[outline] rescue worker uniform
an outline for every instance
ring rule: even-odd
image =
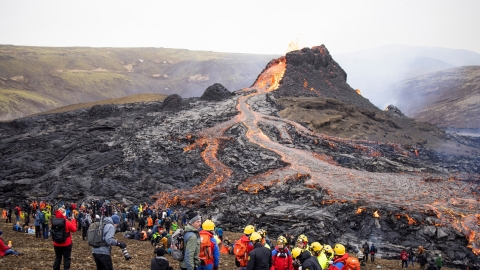
[[[260,243],[256,243],[253,250],[247,255],[249,255],[247,267],[247,270],[269,270],[272,266],[272,262],[271,251],[267,248],[266,248]]]

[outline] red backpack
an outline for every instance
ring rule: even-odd
[[[345,261],[342,270],[360,270],[360,263],[357,258],[353,257],[348,257]]]
[[[239,263],[241,267],[246,267],[248,263],[248,256],[247,252],[248,246],[248,242],[241,241],[243,240],[241,239],[240,239],[236,241],[233,247],[233,253],[236,257],[236,259]]]
[[[210,237],[211,237],[209,233],[206,233],[200,232],[200,248],[199,257],[203,264],[207,264],[213,257],[212,244]]]

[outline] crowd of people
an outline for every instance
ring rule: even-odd
[[[7,206],[1,214],[7,223],[12,223],[13,230],[19,232],[34,233],[36,238],[45,239],[52,238],[55,254],[53,269],[59,269],[63,258],[64,269],[70,269],[72,246],[72,232],[81,231],[83,240],[87,240],[92,247],[92,256],[98,269],[114,269],[111,255],[112,247],[119,246],[126,260],[131,257],[126,249],[127,243],[115,239],[115,233],[122,233],[119,237],[151,242],[155,256],[151,260],[151,269],[160,270],[173,269],[165,255],[169,254],[179,261],[181,270],[218,270],[220,263],[220,253],[233,255],[238,270],[296,270],[300,269],[321,270],[359,269],[369,262],[375,262],[376,245],[365,242],[354,256],[350,256],[342,242],[332,245],[316,242],[310,243],[306,235],[295,236],[288,234],[277,237],[275,245],[269,239],[266,230],[260,229],[256,230],[252,224],[246,226],[241,237],[232,241],[223,236],[223,230],[215,224],[211,217],[202,221],[202,217],[194,212],[179,213],[170,209],[157,209],[146,204],[127,206],[105,200],[95,200],[79,204],[69,203],[30,202],[23,205]],[[402,268],[414,267],[415,260],[422,270],[441,270],[444,261],[440,254],[435,259],[428,260],[424,249],[421,245],[416,253],[411,246],[408,250],[402,250],[399,257],[402,263]],[[21,256],[20,252],[13,250],[11,243],[5,244],[0,230],[0,257],[8,255]],[[99,245],[91,243],[89,231],[99,228],[99,224],[101,228],[101,238]],[[58,235],[58,227],[64,228],[64,234]],[[30,214],[34,222],[33,226],[30,225]],[[12,213],[15,217],[15,223],[12,222]],[[20,226],[22,219],[24,224]],[[180,257],[174,255],[179,253]]]

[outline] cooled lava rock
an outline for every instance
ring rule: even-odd
[[[207,88],[203,94],[200,98],[201,100],[212,101],[220,101],[232,97],[232,93],[221,84],[219,83],[215,83]]]

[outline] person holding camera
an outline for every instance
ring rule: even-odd
[[[111,255],[111,246],[117,246],[121,248],[123,252],[125,259],[128,260],[131,258],[129,254],[126,249],[126,243],[118,241],[114,238],[115,231],[118,224],[114,224],[114,223],[111,217],[103,217],[103,225],[104,223],[103,232],[103,239],[105,242],[105,246],[96,247],[92,247],[92,252],[95,263],[98,270],[114,270]]]

